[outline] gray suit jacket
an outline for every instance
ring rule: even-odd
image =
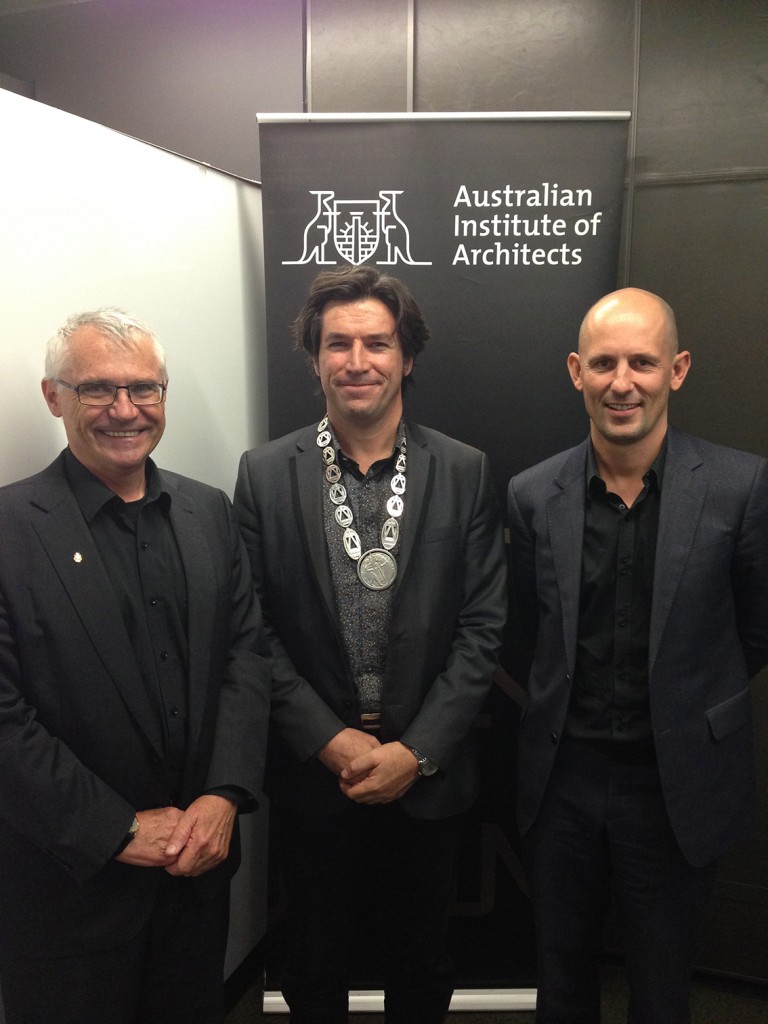
[[[158,712],[152,706],[109,579],[65,475],[61,456],[41,474],[0,489],[0,943],[3,951],[58,955],[107,948],[129,939],[146,921],[161,869],[136,868],[111,860],[136,810],[168,805],[171,799]],[[161,478],[172,494],[170,518],[184,568],[188,595],[188,739],[180,802],[186,804],[208,789],[235,785],[255,798],[261,789],[269,699],[268,655],[245,552],[226,496],[211,487],[162,471]],[[236,850],[230,861],[199,880],[202,888],[225,884],[237,864]]]
[[[709,862],[752,829],[754,820],[754,754],[748,681],[768,660],[768,463],[755,455],[724,448],[670,429],[662,488],[649,642],[649,684],[653,733],[668,815],[683,853],[694,865]],[[510,634],[512,672],[527,689],[519,749],[519,824],[524,833],[534,821],[551,772],[568,707],[575,666],[584,517],[586,460],[588,440],[514,477],[509,486],[510,557],[514,614]]]
[[[506,581],[500,515],[492,489],[488,461],[484,454],[434,431],[408,423],[407,500],[410,519],[401,543],[383,699],[381,741],[401,739],[422,751],[441,767],[437,775],[419,782],[402,798],[402,806],[415,817],[441,818],[466,810],[476,795],[477,774],[471,730],[491,683],[506,612]],[[234,504],[250,556],[275,657],[272,726],[267,777],[270,796],[294,808],[318,814],[339,812],[347,803],[333,775],[313,756],[344,726],[361,728],[356,696],[341,638],[324,533],[322,503],[326,488],[314,425],[246,453],[242,458]]]

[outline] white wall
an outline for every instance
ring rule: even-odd
[[[156,329],[169,353],[168,427],[155,457],[163,465],[232,491],[239,453],[266,437],[266,397],[260,190],[253,185],[152,147],[92,123],[0,89],[0,344],[5,377],[0,413],[0,482],[11,481],[43,467],[65,444],[60,422],[48,414],[39,388],[46,337],[73,311],[114,304],[126,309]]]
[[[26,476],[48,464],[65,444],[61,422],[48,413],[40,389],[45,341],[71,312],[107,305],[122,306],[157,331],[169,354],[168,426],[155,456],[159,464],[219,486],[231,495],[240,452],[266,439],[266,394],[263,269],[261,251],[261,198],[258,186],[209,169],[74,116],[0,89],[0,355],[4,373],[0,409],[0,484]],[[227,967],[232,971],[263,933],[265,892],[264,825],[258,818],[247,827],[248,862],[233,891],[235,923]]]

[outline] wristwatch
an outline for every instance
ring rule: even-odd
[[[415,755],[418,765],[418,775],[422,777],[429,777],[435,774],[438,770],[438,766],[432,762],[421,752],[416,748],[408,744],[403,744]]]
[[[128,831],[121,842],[114,855],[116,857],[120,855],[132,841],[138,832],[139,828],[139,823],[138,818],[134,816],[133,821]]]

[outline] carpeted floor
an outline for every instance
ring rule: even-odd
[[[768,1019],[768,986],[759,985],[707,976],[696,976],[692,1001],[692,1024],[765,1024]],[[626,1024],[626,995],[622,970],[619,966],[609,965],[604,968],[603,991],[603,1024]],[[227,1024],[279,1024],[288,1020],[287,1015],[279,1014],[262,1015],[259,989],[255,987],[248,991],[227,1018]],[[533,1024],[535,1014],[526,1012],[450,1013],[446,1024]],[[350,1024],[383,1024],[383,1014],[366,1013],[350,1015]]]

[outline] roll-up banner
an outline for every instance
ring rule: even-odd
[[[501,495],[511,474],[581,439],[587,426],[567,375],[565,357],[575,346],[579,324],[589,305],[616,285],[629,113],[625,112],[580,113],[356,115],[259,115],[262,174],[267,315],[270,437],[277,437],[311,421],[323,406],[316,380],[291,346],[290,322],[301,307],[312,279],[322,269],[366,262],[407,282],[426,317],[433,335],[413,372],[414,387],[407,388],[406,415],[488,452]]]
[[[313,277],[321,270],[366,262],[407,282],[433,333],[425,351],[419,356],[405,397],[406,416],[488,452],[501,501],[510,475],[580,440],[587,431],[586,416],[567,375],[566,355],[576,347],[580,322],[591,303],[616,287],[629,112],[259,115],[263,192],[264,253],[267,309],[269,429],[274,438],[320,418],[324,405],[316,379],[292,344],[290,324],[302,305]],[[467,880],[457,904],[465,938],[457,959],[459,985],[506,986],[533,983],[530,924],[516,855],[512,808],[513,736],[504,751],[487,749],[486,789],[479,805],[476,833],[469,842]]]

